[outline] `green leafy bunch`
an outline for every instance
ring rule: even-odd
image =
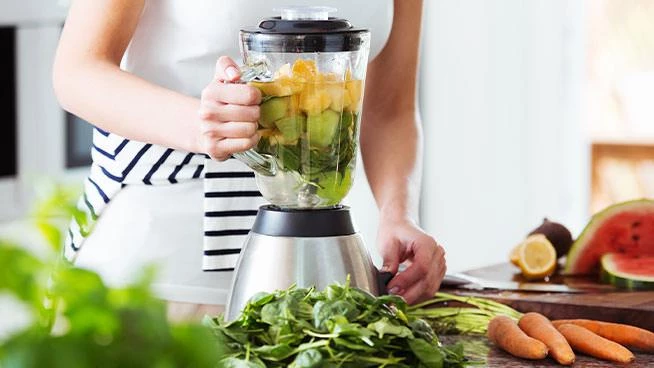
[[[311,288],[300,288],[294,287],[272,293],[262,293],[253,297],[246,306],[237,320],[228,323],[221,318],[208,319],[206,323],[213,327],[221,348],[219,366],[225,368],[248,367],[285,367],[298,368],[321,367],[425,367],[433,368],[462,366],[465,362],[461,346],[447,347],[442,346],[431,328],[425,321],[407,316],[407,306],[402,298],[395,296],[375,297],[346,283],[345,285],[333,284],[321,291]]]
[[[209,329],[198,323],[170,324],[167,319],[165,303],[153,296],[149,288],[154,272],[149,269],[136,283],[120,288],[109,288],[95,272],[75,267],[61,258],[63,227],[73,218],[80,222],[85,218],[74,204],[79,192],[60,186],[53,186],[46,198],[40,201],[34,215],[36,226],[47,239],[51,251],[39,257],[22,247],[0,240],[0,294],[9,294],[19,301],[32,317],[29,325],[0,342],[0,368],[59,367],[68,368],[107,367],[215,367],[218,358],[215,338]],[[12,318],[6,314],[1,318]]]

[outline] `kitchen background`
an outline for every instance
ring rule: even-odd
[[[546,216],[570,226],[576,236],[593,212],[617,200],[654,195],[654,104],[650,102],[654,87],[654,2],[643,0],[494,0],[429,0],[425,2],[423,42],[419,90],[425,145],[420,223],[446,247],[449,270],[462,270],[505,261],[511,248]],[[59,109],[51,88],[51,64],[66,9],[55,0],[0,0],[0,119],[4,127],[0,139],[0,226],[3,234],[33,245],[36,237],[24,222],[34,196],[34,184],[44,177],[71,182],[81,181],[89,164],[90,126]],[[361,172],[349,198],[358,226],[370,246],[374,244],[377,217],[374,202]]]

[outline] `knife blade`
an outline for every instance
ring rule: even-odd
[[[592,290],[576,288],[565,285],[559,284],[539,283],[507,281],[499,281],[483,279],[472,276],[462,273],[446,274],[441,284],[443,286],[473,290],[482,290],[486,289],[529,292],[569,293],[585,293],[592,292]]]

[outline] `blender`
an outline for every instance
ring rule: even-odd
[[[239,257],[225,315],[228,320],[235,320],[249,299],[258,292],[270,292],[292,286],[322,288],[333,282],[345,282],[348,277],[350,284],[377,295],[385,289],[382,278],[389,279],[389,275],[380,276],[373,264],[360,235],[355,231],[348,207],[340,204],[351,188],[355,169],[364,84],[369,52],[370,34],[368,30],[353,27],[349,21],[328,16],[335,9],[324,7],[288,7],[281,10],[281,16],[264,19],[255,27],[241,29],[240,36],[244,66],[241,80],[261,90],[259,130],[261,138],[256,148],[233,155],[254,170],[256,183],[262,194],[271,204],[261,207]]]

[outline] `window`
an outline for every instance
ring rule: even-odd
[[[645,197],[654,197],[654,106],[651,101],[654,89],[654,3],[649,0],[617,1],[602,1],[586,0],[587,28],[586,63],[587,67],[586,88],[586,129],[592,142],[592,182],[591,211],[596,212],[616,202]]]
[[[15,28],[0,28],[0,124],[2,124],[2,129],[0,135],[0,177],[15,177],[17,173],[17,165],[16,124],[16,57]]]

